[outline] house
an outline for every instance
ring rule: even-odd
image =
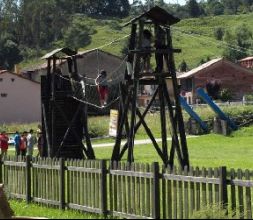
[[[5,70],[0,70],[0,123],[26,123],[37,122],[41,121],[41,110],[40,83],[29,80],[19,75],[17,75]]]
[[[201,87],[206,88],[209,82],[217,82],[221,87],[221,89],[227,89],[232,95],[234,100],[242,100],[244,95],[249,94],[253,94],[253,71],[231,62],[223,58],[219,58],[210,61],[188,72],[181,74],[178,78],[180,82],[182,94],[184,95],[187,100],[189,104],[195,104],[198,98],[196,95],[196,89]]]
[[[249,69],[253,69],[253,56],[249,57],[247,57],[241,60],[239,60],[240,65],[244,67]]]
[[[123,62],[123,60],[119,57],[107,52],[103,51],[99,49],[96,49],[87,51],[81,52],[79,52],[80,57],[77,61],[79,74],[84,75],[88,78],[94,83],[94,79],[97,77],[98,73],[102,70],[106,70],[109,75],[112,74],[122,66]],[[25,77],[35,81],[40,82],[40,79],[41,75],[46,75],[47,73],[47,63],[45,63],[34,67],[29,68],[22,70],[21,69],[21,74]],[[57,63],[63,74],[64,75],[68,75],[68,66],[66,60],[62,60]]]

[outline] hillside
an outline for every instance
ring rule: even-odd
[[[253,13],[250,14],[225,16],[209,17],[194,19],[189,19],[183,20],[173,27],[174,48],[182,48],[182,53],[176,56],[176,67],[184,58],[190,69],[194,68],[200,63],[201,59],[221,57],[223,49],[225,45],[222,41],[217,41],[214,37],[214,28],[220,26],[226,29],[232,29],[241,24],[247,24],[253,32]],[[125,28],[121,29],[121,26],[129,19],[121,20],[97,20],[89,19],[90,24],[96,29],[95,34],[92,35],[92,40],[90,44],[79,50],[86,50],[96,48],[123,37],[130,33],[130,28]],[[126,39],[102,48],[104,50],[110,52],[116,55],[122,56],[121,51],[126,42]],[[21,66],[27,66],[28,62],[23,62]]]

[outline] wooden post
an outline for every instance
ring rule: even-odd
[[[162,143],[163,155],[165,163],[165,166],[167,166],[169,161],[168,154],[168,150],[167,135],[166,118],[165,106],[165,102],[164,91],[163,92],[164,87],[162,85],[164,84],[163,79],[160,79],[159,82],[160,83],[159,87],[159,91],[160,107],[161,107],[160,112],[161,127],[162,137]]]
[[[213,123],[213,132],[216,134],[221,134],[222,132],[221,124],[221,120],[219,118],[215,117]]]
[[[230,132],[230,127],[229,129],[228,122],[225,120],[221,120],[221,126],[222,134],[225,136],[229,136]]]
[[[31,181],[31,166],[32,168],[31,161],[31,156],[28,155],[26,158],[26,201],[28,205],[31,201],[32,200],[31,195],[32,182]]]
[[[189,167],[190,166],[189,155],[186,137],[185,131],[184,122],[183,118],[181,105],[179,99],[180,93],[177,78],[176,74],[176,70],[173,52],[172,36],[171,35],[170,29],[167,29],[167,38],[168,44],[170,48],[169,55],[166,59],[169,58],[169,63],[168,69],[170,70],[171,74],[174,92],[175,100],[175,108],[177,115],[177,122],[179,131],[181,147],[183,162],[182,170],[185,166]]]
[[[60,158],[60,208],[61,210],[65,210],[65,160],[62,158]]]
[[[227,180],[227,168],[225,167],[221,167],[220,170],[220,199],[222,207],[226,210],[227,210],[227,215],[228,213],[228,197]]]
[[[129,137],[128,148],[128,162],[132,163],[133,161],[134,163],[134,158],[133,154],[135,137],[136,115],[137,103],[137,99],[138,91],[139,81],[138,77],[141,69],[140,65],[141,57],[138,53],[134,64],[134,74],[132,77],[133,84],[132,91],[131,113],[131,117],[130,128],[128,136]],[[141,19],[139,22],[139,29],[138,48],[141,48],[142,46],[143,34],[144,27],[144,23]]]
[[[107,217],[107,211],[108,213],[107,206],[107,171],[106,162],[107,161],[103,160],[101,162],[101,210],[105,218]]]
[[[154,164],[153,162],[153,173],[154,177],[153,182],[153,199],[152,204],[153,202],[153,208],[152,217],[155,219],[160,219],[160,189],[159,172],[159,163],[155,162]]]

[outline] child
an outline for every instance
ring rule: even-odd
[[[1,155],[2,158],[7,155],[8,147],[9,147],[8,144],[9,139],[5,131],[1,133],[0,137],[0,141]]]
[[[37,139],[35,135],[34,136],[34,131],[31,129],[27,137],[27,155],[31,156],[31,157],[33,156],[34,146],[37,142]]]
[[[37,134],[37,140],[38,150],[38,154],[41,158],[43,155],[42,149],[43,147],[43,139],[42,130],[42,126],[40,125],[38,125]]]
[[[19,156],[20,155],[20,151],[21,137],[18,131],[16,131],[14,138],[14,143],[16,152],[16,156]]]
[[[148,30],[144,30],[143,32],[143,36],[142,49],[145,50],[149,50],[151,49],[152,33]],[[142,58],[143,60],[143,70],[144,74],[146,72],[151,72],[149,71],[153,72],[149,69],[151,69],[150,66],[151,53],[147,52],[148,53],[143,54]]]
[[[27,132],[26,131],[24,132],[23,133],[21,137],[20,150],[21,155],[24,157],[26,156],[27,148]]]
[[[106,104],[107,106],[108,94],[109,93],[108,89],[107,72],[104,70],[102,70],[96,79],[95,82],[98,87],[98,90],[100,98],[100,103],[103,108]]]

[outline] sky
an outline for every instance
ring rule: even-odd
[[[187,0],[165,0],[166,3],[177,3],[177,2],[182,5],[184,5],[186,1]],[[133,0],[129,0],[131,4],[133,1]]]

